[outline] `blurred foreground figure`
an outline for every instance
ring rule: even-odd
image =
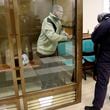
[[[94,32],[92,34],[92,39],[95,44],[96,45],[100,45],[100,48],[98,50],[98,56],[96,62],[96,74],[97,72],[96,79],[95,91],[94,95],[93,106],[87,106],[86,105],[85,110],[101,110],[101,109],[103,106],[105,98],[107,91],[107,86],[109,82],[110,72],[110,13],[102,13],[98,15],[98,20],[99,24],[95,27]]]

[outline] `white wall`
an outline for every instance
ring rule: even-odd
[[[89,29],[90,34],[93,30],[94,28],[94,27],[97,23],[97,15],[102,12],[103,12],[103,6],[104,8],[103,4],[104,2],[103,1],[105,0],[83,0],[83,33],[87,33]]]

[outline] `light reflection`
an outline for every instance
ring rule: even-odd
[[[48,106],[52,105],[53,100],[53,96],[48,96],[50,97],[44,97],[39,99],[40,105],[42,107]]]

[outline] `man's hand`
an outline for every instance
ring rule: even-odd
[[[66,36],[69,38],[67,39],[72,39],[73,36],[71,35]]]

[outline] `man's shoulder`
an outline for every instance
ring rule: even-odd
[[[103,28],[101,27],[106,28],[110,28],[110,18],[106,20],[104,20],[104,21],[100,23],[99,28]]]
[[[50,17],[48,16],[46,17],[45,17],[43,21],[48,21],[46,20]]]
[[[108,20],[107,18],[108,25],[110,25],[110,17]]]
[[[109,18],[102,23],[105,24],[110,25],[110,18]]]

